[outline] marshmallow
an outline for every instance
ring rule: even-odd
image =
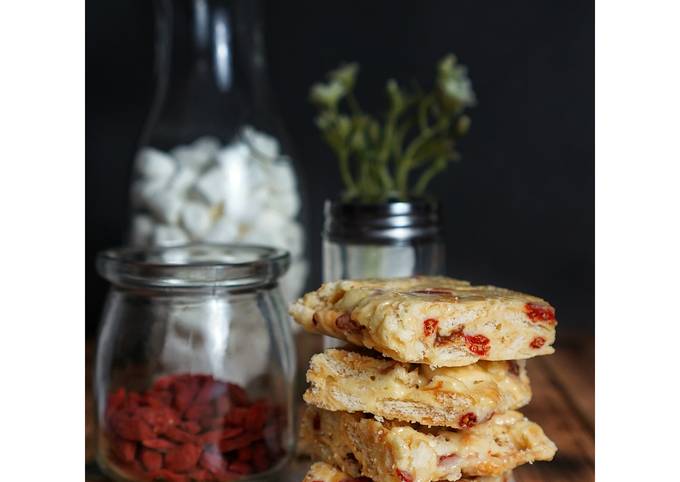
[[[198,239],[210,228],[210,211],[208,207],[201,203],[193,201],[189,201],[182,207],[180,216],[182,225],[193,239]]]
[[[198,177],[197,171],[193,169],[181,166],[170,180],[167,187],[168,191],[182,196],[186,194],[195,182]]]
[[[207,158],[207,162],[213,161],[216,157],[221,145],[220,141],[216,137],[208,136],[203,136],[193,142],[192,146],[199,155],[199,157]]]
[[[132,183],[131,192],[131,198],[132,206],[138,209],[147,207],[150,199],[153,196],[162,190],[167,184],[165,180],[157,181],[158,180],[140,179]]]
[[[149,147],[143,147],[139,152],[135,161],[135,166],[138,173],[144,178],[159,181],[165,181],[175,172],[175,163],[174,159],[165,153],[156,149]]]
[[[238,232],[238,226],[232,221],[225,218],[222,218],[217,221],[204,237],[204,240],[209,242],[224,243],[232,242],[237,240]]]
[[[230,146],[222,150],[218,156],[218,162],[222,169],[226,180],[225,205],[225,213],[231,219],[238,222],[252,216],[253,212],[251,205],[252,189],[250,181],[250,165],[252,161],[249,157],[246,148],[241,143],[234,146]]]
[[[197,193],[210,205],[215,205],[225,198],[226,190],[226,181],[225,174],[220,167],[213,167],[200,177],[194,188]]]
[[[131,244],[135,246],[144,246],[148,245],[154,229],[154,222],[152,218],[143,214],[134,215],[131,228],[130,239]]]
[[[181,229],[175,226],[163,225],[158,225],[155,230],[152,237],[153,244],[159,246],[170,246],[182,244],[188,242],[188,237]]]
[[[270,177],[269,182],[275,191],[280,192],[293,193],[297,196],[297,182],[293,170],[291,160],[285,156],[281,156],[278,161],[273,163],[270,168]]]
[[[251,127],[245,127],[242,132],[242,136],[249,146],[254,156],[269,160],[277,158],[279,154],[279,143],[274,137],[257,131]]]
[[[164,190],[154,194],[148,199],[147,206],[152,215],[162,222],[169,224],[176,224],[178,222],[183,201],[181,197],[175,193]]]
[[[279,213],[284,217],[288,218],[292,218],[296,216],[300,209],[300,199],[296,192],[276,192],[271,195],[269,202],[270,207]]]

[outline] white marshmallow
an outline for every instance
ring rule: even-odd
[[[238,224],[233,222],[233,221],[223,217],[217,221],[204,237],[205,241],[220,243],[229,243],[237,240],[238,232]]]
[[[169,224],[177,224],[179,220],[180,211],[184,200],[177,194],[170,191],[163,190],[152,195],[148,200],[147,206],[152,215],[162,222]]]
[[[252,215],[253,211],[251,207],[252,187],[250,181],[250,163],[253,161],[249,157],[247,150],[243,144],[238,144],[224,148],[218,155],[218,161],[223,171],[226,180],[225,205],[225,213],[231,219],[237,222],[244,220]]]
[[[197,239],[207,232],[210,226],[210,212],[209,208],[201,203],[193,201],[187,201],[181,210],[180,218],[183,226],[192,238]]]
[[[165,225],[158,225],[155,229],[152,238],[154,245],[161,246],[171,246],[185,243],[189,240],[186,234],[179,228],[175,226]]]
[[[242,135],[255,156],[269,160],[275,159],[279,154],[279,143],[275,138],[267,134],[257,131],[251,127],[247,127],[242,130]]]
[[[151,217],[143,214],[134,215],[131,226],[130,241],[133,246],[147,246],[153,233],[155,223]]]
[[[149,147],[145,147],[140,149],[135,161],[135,166],[138,173],[143,177],[147,179],[152,179],[158,181],[165,181],[175,172],[175,163],[174,159],[162,151]]]
[[[200,177],[194,187],[195,191],[211,206],[215,205],[225,198],[227,182],[224,171],[219,167],[217,166],[210,169]]]
[[[285,156],[281,156],[278,161],[274,162],[271,166],[270,171],[270,179],[269,181],[273,189],[278,192],[295,193],[297,196],[297,183],[290,159]]]
[[[198,177],[197,171],[191,168],[181,166],[169,182],[167,187],[168,191],[172,192],[183,197],[186,194],[196,181]]]
[[[279,213],[286,218],[292,218],[296,216],[300,209],[300,199],[296,192],[273,192],[269,201],[271,208]]]
[[[148,206],[149,199],[154,195],[163,190],[167,183],[165,179],[160,181],[145,179],[141,179],[134,181],[131,187],[131,198],[132,206],[137,209],[149,207]]]
[[[215,160],[218,152],[221,146],[221,142],[216,137],[208,136],[203,136],[192,143],[193,149],[210,162]]]

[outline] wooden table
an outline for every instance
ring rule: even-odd
[[[532,384],[533,402],[522,410],[529,418],[539,423],[559,448],[556,458],[550,463],[542,462],[521,467],[516,472],[516,482],[587,482],[594,481],[595,464],[594,459],[594,340],[591,336],[575,338],[563,337],[558,340],[557,352],[551,356],[534,358],[527,363]],[[89,396],[86,402],[86,482],[107,482],[93,463],[94,449],[93,439],[94,433],[91,415],[93,407]],[[297,461],[292,465],[285,482],[299,482],[310,462]],[[93,349],[88,345],[87,353],[90,357]],[[85,387],[89,388],[89,374]]]

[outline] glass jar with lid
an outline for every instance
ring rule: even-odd
[[[293,391],[295,356],[286,307],[278,287],[278,280],[288,267],[289,257],[285,251],[260,246],[194,244],[163,248],[125,248],[101,252],[97,261],[98,270],[112,285],[104,310],[97,350],[94,381],[98,428],[97,461],[104,472],[118,481],[166,481],[185,480],[222,481],[274,477],[286,463],[294,446]]]

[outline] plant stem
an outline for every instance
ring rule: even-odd
[[[337,152],[339,163],[341,177],[344,183],[346,188],[349,195],[352,196],[356,193],[356,186],[352,176],[349,164],[348,153],[346,149],[339,149]]]
[[[424,193],[427,186],[434,176],[446,168],[447,160],[445,157],[440,157],[435,160],[421,175],[414,188],[414,193],[419,196]]]

